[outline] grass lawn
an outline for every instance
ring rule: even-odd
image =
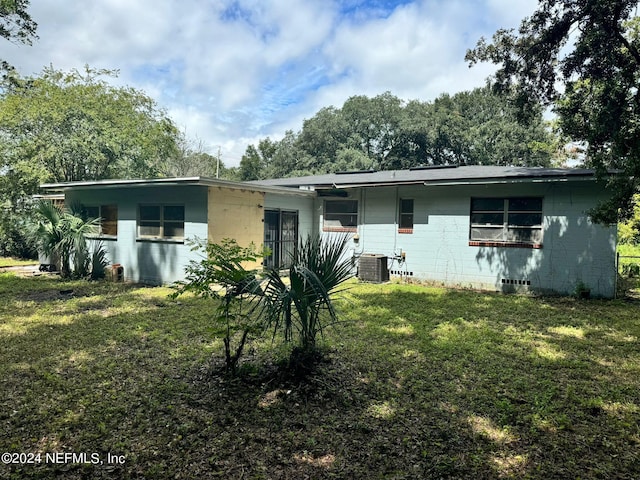
[[[38,260],[28,259],[20,259],[12,257],[0,257],[0,267],[9,267],[16,266],[29,265],[38,264]]]
[[[621,263],[640,263],[640,245],[619,244],[617,247],[617,252],[622,258],[620,259]],[[626,257],[639,257],[637,258],[624,258]]]
[[[0,273],[0,452],[41,454],[40,464],[0,465],[0,478],[185,478],[291,479],[310,478],[414,479],[419,478],[523,478],[640,479],[640,304],[635,302],[521,297],[405,285],[355,285],[339,303],[344,322],[327,332],[328,358],[313,376],[303,384],[288,383],[273,374],[271,359],[284,355],[268,342],[254,343],[247,354],[243,379],[229,382],[209,375],[211,354],[221,355],[221,346],[208,319],[213,308],[198,298],[167,299],[168,289],[98,283],[64,282],[52,277],[26,279]],[[88,464],[74,463],[57,456],[59,463],[45,462],[47,452],[87,454]],[[108,462],[108,454],[121,456],[125,463]]]

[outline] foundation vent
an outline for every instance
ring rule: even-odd
[[[403,276],[414,276],[414,272],[410,271],[400,270],[391,270],[388,272],[392,275]]]
[[[523,285],[528,286],[532,285],[530,280],[518,279],[503,279],[505,278],[501,279],[501,283],[504,285]]]

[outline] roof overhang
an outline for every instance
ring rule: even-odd
[[[303,190],[296,188],[276,186],[270,186],[216,179],[205,177],[176,177],[174,178],[140,179],[123,180],[115,179],[91,181],[64,182],[58,183],[46,183],[39,186],[44,190],[55,192],[64,192],[68,190],[77,190],[139,188],[150,188],[162,186],[200,186],[226,188],[238,190],[277,194],[301,196],[315,196],[314,192],[310,190]]]
[[[599,179],[594,176],[569,176],[565,177],[557,176],[551,176],[549,177],[517,177],[470,179],[441,180],[423,181],[402,181],[355,183],[350,183],[344,184],[334,183],[330,185],[321,185],[315,186],[316,190],[325,189],[338,189],[342,190],[351,188],[392,187],[417,185],[428,186],[456,186],[502,184],[514,184],[555,183],[582,182],[587,181],[593,182]]]
[[[351,172],[292,178],[275,179],[251,182],[253,184],[305,188],[312,188],[316,190],[391,187],[415,185],[428,186],[455,186],[496,184],[555,183],[578,182],[597,182],[620,173],[619,171],[611,170],[600,175],[595,170],[587,169],[528,167],[472,166],[445,168],[426,168],[371,172]]]

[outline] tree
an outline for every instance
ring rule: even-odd
[[[278,142],[273,141],[268,137],[259,141],[258,146],[249,145],[241,160],[239,168],[239,179],[242,181],[248,181],[266,178],[264,175],[271,163],[278,147]]]
[[[37,170],[37,179],[56,182],[116,178],[155,177],[162,171],[165,160],[175,152],[177,131],[173,123],[151,98],[132,88],[111,86],[100,77],[117,75],[115,71],[97,70],[86,67],[84,73],[74,71],[67,73],[47,67],[39,77],[14,78],[14,83],[5,82],[0,97],[0,141],[3,169],[11,174],[26,170],[26,166]]]
[[[609,168],[622,169],[622,174],[610,179],[612,199],[591,212],[592,220],[607,223],[630,217],[633,211],[633,194],[637,191],[640,180],[640,92],[637,87],[640,81],[640,20],[634,17],[638,0],[541,0],[537,11],[530,17],[523,20],[518,31],[502,29],[495,33],[491,42],[481,38],[475,49],[468,51],[466,57],[471,66],[478,62],[491,62],[500,66],[495,75],[495,90],[509,95],[518,109],[521,120],[528,121],[530,108],[539,104],[552,107],[559,118],[559,126],[567,137],[586,146],[586,165],[595,168],[602,178]]]
[[[532,120],[526,124],[518,122],[517,110],[505,97],[494,93],[490,85],[470,91],[458,93],[452,97],[454,111],[447,116],[455,119],[455,126],[449,128],[457,138],[452,143],[452,148],[460,158],[462,164],[470,165],[539,166],[550,166],[559,147],[557,138],[553,133],[548,123],[544,121],[542,110],[539,105],[532,105],[529,114]]]
[[[0,93],[0,209],[2,220],[0,227],[0,238],[4,244],[6,232],[16,232],[13,215],[26,216],[29,206],[29,197],[36,192],[40,184],[47,181],[53,182],[115,178],[153,177],[162,173],[165,163],[175,152],[177,131],[172,122],[150,97],[132,88],[110,86],[102,78],[116,75],[114,71],[96,70],[86,67],[84,72],[74,71],[67,73],[47,67],[40,76],[23,78],[14,73],[2,82]]]
[[[326,107],[319,110],[312,118],[304,120],[302,129],[297,137],[296,142],[300,150],[304,151],[308,156],[313,158],[312,165],[319,168],[324,169],[335,161],[338,151],[346,147],[349,143],[349,130],[348,126],[345,122],[340,110],[333,107]]]
[[[204,146],[202,141],[198,139],[189,139],[184,132],[180,132],[176,139],[176,148],[173,156],[168,159],[163,169],[162,174],[166,176],[173,177],[201,176],[215,178],[228,178],[229,174],[228,170],[220,159],[216,156],[211,155],[205,152]]]
[[[393,168],[388,158],[398,141],[398,129],[403,110],[403,101],[389,92],[385,93],[372,98],[364,96],[354,96],[347,99],[341,110],[341,114],[347,126],[350,142],[345,146],[360,148],[366,156],[374,160],[378,170],[385,170]]]
[[[33,39],[37,38],[36,33],[37,23],[33,21],[27,11],[27,8],[29,4],[29,0],[0,0],[0,37],[13,42],[13,41],[31,46]],[[0,64],[0,70],[7,72],[13,70],[11,66],[5,61],[1,59]]]
[[[493,93],[490,86],[452,96],[445,94],[430,102],[414,100],[405,102],[388,92],[372,98],[361,96],[350,97],[341,108],[327,107],[322,109],[313,117],[304,121],[302,130],[296,134],[290,131],[278,142],[269,158],[253,146],[248,147],[241,166],[245,179],[252,179],[370,169],[380,170],[401,169],[422,165],[497,165],[548,166],[560,152],[557,137],[544,120],[540,106],[531,111],[531,121],[526,125],[519,125],[516,109],[503,97]]]
[[[640,194],[636,194],[634,197],[634,203],[633,214],[627,221],[623,222],[618,225],[618,241],[623,244],[638,245],[640,244]]]

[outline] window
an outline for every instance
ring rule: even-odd
[[[479,246],[506,246],[540,248],[542,241],[542,197],[517,197],[515,198],[471,198],[470,231],[470,245]]]
[[[357,230],[358,218],[358,204],[357,200],[325,200],[324,211],[323,231],[341,231],[354,232]]]
[[[140,205],[138,217],[138,237],[146,239],[169,239],[182,240],[184,237],[184,206],[174,205]]]
[[[118,217],[118,212],[117,205],[102,205],[98,206],[85,206],[84,209],[85,213],[88,218],[99,218],[99,231],[98,235],[101,237],[116,237],[118,225],[117,223]]]
[[[413,215],[414,209],[414,199],[400,199],[399,208],[399,233],[413,233],[413,229],[414,219]]]

